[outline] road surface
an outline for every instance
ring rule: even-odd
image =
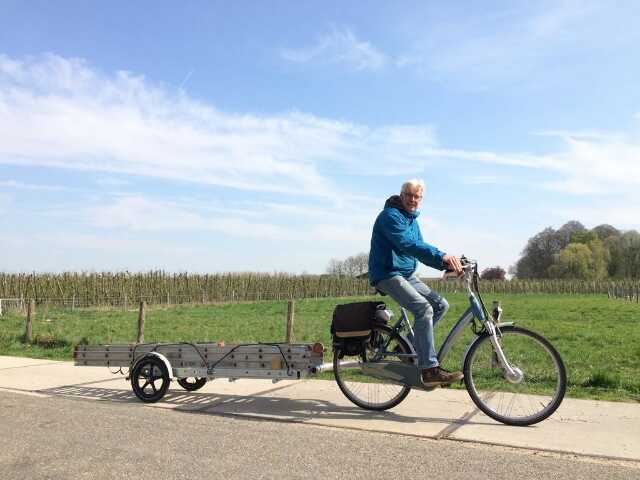
[[[3,480],[66,479],[162,479],[307,478],[311,479],[348,478],[437,478],[450,480],[476,478],[509,479],[640,479],[640,463],[593,459],[444,440],[434,440],[408,436],[305,425],[295,423],[176,411],[162,408],[151,408],[140,403],[86,400],[57,397],[46,398],[0,391],[0,476]]]

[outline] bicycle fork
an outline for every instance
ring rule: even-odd
[[[498,334],[498,328],[491,322],[487,322],[486,325],[487,331],[490,336],[490,341],[493,347],[495,358],[505,374],[505,378],[511,383],[516,384],[521,383],[524,377],[522,370],[517,367],[511,366],[506,357],[502,348]]]

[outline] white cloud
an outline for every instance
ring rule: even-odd
[[[640,198],[640,139],[619,133],[587,132],[553,132],[554,136],[560,137],[563,143],[563,149],[546,154],[477,152],[462,150],[431,148],[422,152],[425,156],[448,159],[456,159],[489,165],[523,167],[548,173],[548,180],[541,185],[548,189],[571,194],[590,194],[624,196],[628,198]]]
[[[576,139],[583,140],[606,141],[624,141],[625,136],[619,133],[594,130],[571,131],[565,130],[539,130],[541,131],[532,132],[532,135],[551,137],[555,137],[563,139]]]
[[[358,71],[367,70],[378,70],[384,67],[388,61],[387,56],[370,43],[359,39],[351,30],[334,28],[330,32],[319,37],[314,45],[297,49],[287,48],[280,51],[281,58],[296,63],[309,63],[313,62],[343,64]]]
[[[483,151],[475,151],[435,148],[428,148],[421,153],[426,157],[432,157],[446,159],[457,159],[486,164],[522,167],[541,169],[542,168],[554,168],[555,162],[549,156],[518,153],[508,154]]]
[[[12,202],[12,198],[9,194],[1,193],[0,191],[0,214],[5,214],[9,207]]]
[[[22,190],[45,191],[66,191],[70,188],[61,186],[53,185],[49,185],[29,184],[14,180],[0,180],[0,187],[5,188],[9,188]]]
[[[602,141],[582,139],[569,136],[564,139],[566,146],[566,151],[550,156],[556,168],[564,177],[549,182],[549,187],[568,193],[587,193],[619,195],[640,199],[640,143],[631,139],[624,141]]]
[[[462,177],[461,181],[465,184],[470,185],[488,185],[506,183],[513,181],[507,178],[496,175],[476,175],[474,176],[466,176]]]
[[[428,29],[424,27],[425,17],[416,16],[407,20],[407,35],[412,46],[401,58],[404,64],[413,65],[438,78],[460,79],[466,89],[482,89],[497,82],[519,81],[518,85],[531,80],[540,81],[539,72],[551,70],[557,75],[560,68],[573,68],[586,54],[591,59],[599,54],[616,55],[634,49],[640,36],[635,25],[639,7],[633,2],[619,2],[613,5],[589,1],[566,1],[546,0],[539,2],[524,2],[511,4],[505,8],[492,10],[483,5],[483,13],[452,4],[430,13]],[[579,59],[572,63],[566,63],[565,58],[570,57]]]
[[[435,142],[429,125],[390,126],[375,128],[320,118],[295,112],[277,116],[233,115],[220,112],[211,106],[194,100],[181,93],[173,94],[151,84],[142,77],[123,72],[110,76],[99,73],[80,60],[50,56],[17,60],[0,55],[0,130],[4,133],[0,146],[0,163],[27,166],[39,166],[135,175],[223,186],[255,191],[270,191],[329,197],[336,197],[336,192],[321,170],[382,174],[421,170],[414,160],[422,150]]]
[[[44,271],[60,272],[65,271],[140,271],[162,269],[173,271],[189,270],[195,272],[215,269],[215,261],[204,265],[202,259],[215,257],[210,250],[183,243],[176,244],[163,239],[145,238],[128,238],[120,233],[114,234],[92,234],[79,231],[69,230],[64,232],[52,231],[28,235],[20,234],[0,233],[0,248],[13,253],[4,260],[4,270],[17,272]]]
[[[113,177],[100,177],[95,180],[96,184],[103,186],[110,187],[123,187],[131,185],[130,181],[124,179]]]
[[[105,229],[138,232],[188,232],[213,233],[235,238],[248,238],[261,240],[292,241],[305,242],[312,238],[314,242],[349,243],[367,243],[372,219],[378,210],[364,212],[357,210],[346,212],[330,205],[325,208],[271,203],[260,203],[248,202],[231,211],[221,206],[202,205],[195,202],[177,202],[148,197],[139,194],[115,197],[110,203],[90,206],[82,209],[84,222],[90,226]],[[271,219],[296,219],[289,225],[282,225],[264,220]],[[59,211],[58,215],[63,216],[72,212]],[[339,226],[335,222],[335,218],[340,218]],[[255,214],[258,206],[260,214]]]
[[[192,208],[188,208],[173,202],[147,198],[139,195],[116,198],[112,204],[90,207],[86,210],[85,218],[92,226],[109,229],[120,229],[145,232],[164,231],[206,231],[220,233],[234,237],[243,237],[281,240],[295,235],[295,231],[274,225],[245,220],[235,215],[207,215]]]
[[[432,125],[389,125],[376,128],[294,112],[269,116],[227,114],[181,93],[174,94],[154,85],[142,77],[123,72],[113,75],[102,74],[81,61],[52,56],[15,60],[0,55],[0,164],[25,165],[103,172],[97,183],[116,186],[136,175],[257,191],[284,192],[306,197],[292,205],[289,201],[258,203],[252,199],[227,205],[189,199],[152,198],[142,195],[117,196],[101,206],[92,200],[70,209],[71,198],[56,214],[58,218],[76,218],[79,209],[86,224],[105,230],[104,246],[116,255],[119,249],[139,252],[141,243],[129,244],[119,233],[155,235],[159,232],[186,232],[279,242],[288,253],[313,248],[315,257],[345,256],[367,249],[372,221],[383,202],[376,191],[367,196],[339,184],[342,175],[421,175],[431,162],[450,160],[480,165],[461,181],[480,185],[503,180],[508,173],[515,182],[533,184],[526,174],[534,170],[537,183],[544,176],[544,188],[583,195],[593,203],[607,195],[628,205],[640,206],[640,141],[638,136],[594,131],[542,131],[537,134],[558,136],[563,147],[543,155],[524,152],[511,153],[467,150],[439,146]],[[606,218],[619,219],[620,226],[633,222],[632,213],[609,215],[604,207],[591,216],[573,215],[569,218]],[[464,247],[453,240],[451,232],[438,231],[437,222],[428,223],[438,245]],[[54,189],[58,187],[3,179],[0,187],[25,190]],[[0,195],[0,211],[6,211],[11,197]],[[491,259],[516,248],[502,246]],[[81,241],[90,246],[94,237],[84,236]],[[72,250],[60,237],[57,246]],[[50,217],[54,206],[48,204],[45,210]],[[180,258],[189,258],[187,249]]]
[[[548,170],[558,175],[547,183],[550,187],[567,189],[571,192],[636,188],[640,177],[639,144],[637,139],[614,133],[591,131],[542,131],[537,134],[560,136],[565,149],[543,155],[473,151],[439,147],[431,125],[392,125],[375,128],[293,112],[278,116],[234,115],[220,112],[213,107],[180,94],[173,94],[151,84],[142,77],[123,72],[110,76],[99,73],[80,60],[50,56],[17,60],[0,55],[0,130],[4,133],[0,146],[0,163],[64,168],[146,176],[232,187],[246,190],[283,192],[345,199],[349,194],[338,192],[331,178],[343,173],[377,175],[420,174],[431,159],[447,159]],[[4,187],[33,188],[37,186],[9,180]]]

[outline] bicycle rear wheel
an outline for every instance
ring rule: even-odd
[[[484,413],[498,421],[510,425],[532,425],[545,419],[557,410],[564,397],[566,389],[566,371],[560,355],[546,339],[534,332],[519,327],[505,326],[500,329],[499,342],[509,364],[517,374],[510,379],[502,368],[494,351],[490,335],[485,334],[477,338],[471,346],[464,360],[464,379],[466,387],[473,401]]]
[[[384,357],[381,355],[382,351],[406,354],[411,354],[412,350],[406,341],[386,326],[375,326],[372,331],[370,339],[366,341],[365,350],[359,355],[348,355],[342,352],[338,346],[334,352],[334,373],[335,379],[340,389],[349,400],[359,407],[370,410],[386,410],[401,403],[411,390],[409,386],[372,376],[363,371],[363,362],[367,362],[380,357],[386,362],[395,362],[414,363],[414,359],[409,357],[402,358],[392,355]]]

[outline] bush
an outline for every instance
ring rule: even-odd
[[[502,268],[498,266],[488,268],[482,271],[480,279],[484,280],[505,280],[506,271]]]

